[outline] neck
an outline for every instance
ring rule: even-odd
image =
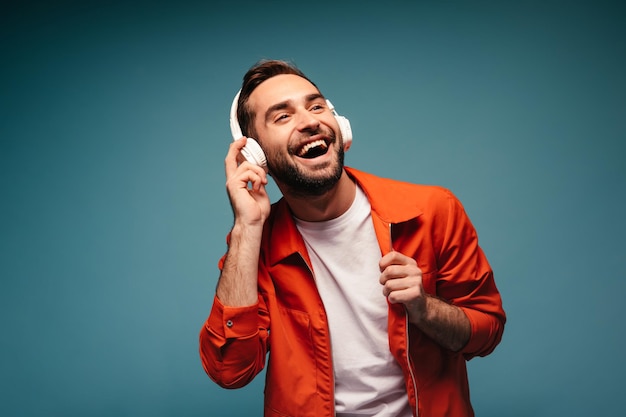
[[[329,191],[319,196],[305,196],[292,194],[284,191],[283,195],[295,217],[302,220],[314,222],[321,221],[330,220],[338,217],[347,211],[353,203],[356,192],[356,184],[347,174],[344,170],[338,183]]]

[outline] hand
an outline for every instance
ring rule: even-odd
[[[268,182],[267,175],[265,169],[245,161],[241,155],[241,150],[246,144],[246,138],[242,137],[231,144],[225,160],[226,187],[229,198],[234,214],[236,223],[241,222],[246,225],[262,225],[269,214],[270,210],[270,201],[265,188]]]
[[[468,318],[461,309],[425,292],[422,281],[422,272],[415,260],[396,251],[392,251],[383,257],[379,263],[381,273],[380,282],[383,286],[383,293],[391,303],[403,303],[406,309],[409,321],[417,326],[434,341],[446,349],[453,351],[459,351],[469,340],[471,333],[471,325]]]
[[[422,272],[414,259],[395,251],[391,251],[382,258],[379,263],[379,267],[381,272],[380,282],[383,286],[383,293],[392,304],[400,303],[404,304],[409,314],[411,321],[415,322],[425,315],[427,299],[427,295],[424,291],[422,280]]]

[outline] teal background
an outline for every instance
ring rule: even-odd
[[[495,271],[509,319],[502,343],[492,355],[469,362],[472,398],[478,416],[611,416],[623,413],[625,327],[624,322],[626,163],[626,12],[622,3],[602,1],[413,1],[359,1],[267,2],[12,1],[0,6],[0,151],[0,416],[261,416],[263,377],[242,390],[223,391],[205,375],[198,356],[198,333],[209,311],[217,276],[217,266],[232,219],[224,188],[223,160],[229,142],[228,109],[245,71],[260,58],[285,58],[299,65],[352,123],[355,139],[346,164],[391,178],[447,186],[463,201]]]

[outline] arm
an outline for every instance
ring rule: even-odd
[[[217,286],[216,295],[225,306],[245,306],[255,304],[258,299],[257,289],[258,263],[263,225],[270,211],[270,205],[269,198],[265,190],[267,179],[264,169],[246,162],[238,165],[237,158],[242,148],[245,144],[245,140],[240,139],[231,145],[225,161],[225,168],[227,180],[226,187],[235,218],[233,227],[231,231],[228,250]],[[247,188],[250,183],[252,188]]]
[[[477,355],[483,356],[491,352],[500,341],[506,319],[500,296],[495,284],[492,271],[478,243],[476,232],[458,199],[447,190],[434,194],[430,202],[428,213],[422,224],[422,231],[432,237],[432,247],[435,259],[436,283],[431,283],[436,293],[430,294],[426,293],[422,284],[422,272],[412,257],[392,251],[381,259],[381,282],[384,286],[383,292],[392,303],[404,303],[410,321],[441,346],[452,351],[460,351],[468,359]]]
[[[259,262],[260,245],[263,225],[269,214],[270,204],[264,187],[267,182],[265,171],[261,168],[245,162],[238,164],[237,158],[246,141],[242,139],[231,144],[225,163],[227,181],[226,186],[235,219],[233,227],[228,237],[228,251],[220,261],[221,272],[213,302],[211,312],[200,333],[200,354],[203,366],[208,375],[218,384],[227,388],[236,388],[246,385],[263,369],[266,351],[269,322],[266,308],[262,299],[258,295],[258,276],[265,272]]]
[[[436,252],[438,268],[437,279],[437,295],[463,310],[469,320],[471,328],[470,337],[462,351],[467,360],[475,356],[484,356],[492,352],[501,340],[506,319],[500,294],[496,286],[492,269],[485,255],[479,245],[476,231],[460,202],[449,190],[445,190],[445,198],[440,202],[442,219],[434,228],[435,235],[434,244]]]

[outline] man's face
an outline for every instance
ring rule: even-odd
[[[324,98],[315,86],[305,79],[295,75],[285,74],[273,77],[260,84],[250,96],[248,104],[255,114],[254,125],[258,140],[266,155],[269,171],[282,191],[302,195],[320,195],[331,189],[340,178],[343,170],[343,146],[338,124]]]

